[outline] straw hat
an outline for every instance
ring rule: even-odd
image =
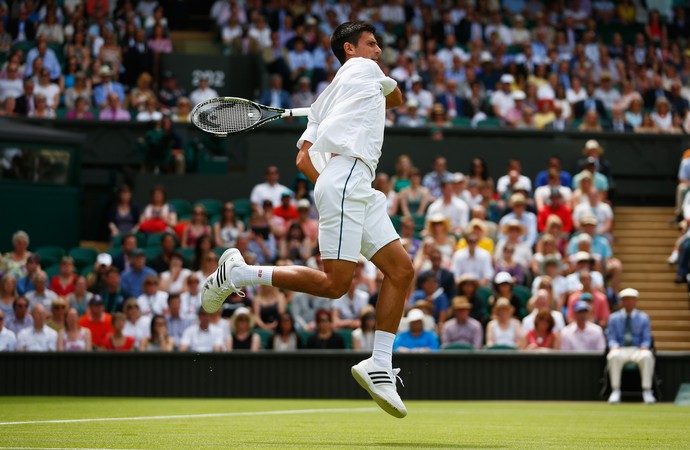
[[[475,228],[480,228],[484,234],[488,232],[488,228],[482,219],[474,218],[468,223],[467,228],[468,232],[472,232]]]
[[[583,149],[583,154],[586,154],[591,151],[597,151],[600,155],[604,153],[604,150],[598,142],[598,141],[594,139],[589,139],[591,140],[586,141],[585,145]]]
[[[462,296],[456,296],[453,300],[452,304],[452,308],[455,310],[471,309],[473,307],[467,298],[468,297]]]
[[[500,297],[496,302],[493,307],[493,314],[496,315],[499,310],[502,309],[506,309],[510,310],[510,314],[512,315],[514,311],[514,308],[510,302],[510,300],[504,297]]]
[[[520,236],[524,235],[526,232],[526,227],[519,222],[519,221],[515,219],[510,219],[512,220],[508,220],[505,224],[501,226],[501,229],[502,233],[507,234],[510,229],[514,229],[516,228],[519,230]]]
[[[428,220],[428,232],[431,233],[434,224],[439,223],[443,223],[446,229],[446,232],[449,232],[451,229],[451,223],[449,218],[443,214],[439,213],[435,213]]]
[[[243,315],[248,317],[249,321],[249,329],[252,329],[254,326],[254,320],[250,310],[246,307],[243,306],[236,309],[233,313],[231,319],[232,329],[235,330],[236,328],[236,322],[239,317]]]

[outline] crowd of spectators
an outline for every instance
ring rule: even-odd
[[[216,0],[209,15],[227,54],[257,54],[273,76],[256,100],[274,107],[308,107],[334,76],[339,64],[330,50],[330,34],[341,21],[366,20],[374,24],[382,51],[379,61],[384,71],[396,80],[405,94],[405,105],[387,113],[388,126],[431,127],[434,138],[443,138],[443,129],[455,126],[502,126],[507,128],[656,133],[680,133],[690,130],[689,102],[690,53],[686,48],[690,31],[685,2],[585,0],[543,2],[534,0],[414,1],[393,0],[360,2],[315,0],[293,2]],[[218,94],[203,77],[190,93],[178,85],[172,72],[159,73],[159,55],[174,51],[164,8],[157,0],[84,1],[30,1],[0,2],[0,114],[45,118],[160,121],[164,118],[186,123],[191,107]]]
[[[52,349],[180,350],[211,351],[318,348],[371,349],[375,320],[375,308],[383,275],[363,257],[356,265],[351,287],[343,297],[334,300],[263,286],[242,288],[245,296],[231,295],[217,314],[208,314],[200,308],[200,284],[217,269],[218,257],[227,247],[238,247],[248,264],[302,265],[323,269],[318,249],[318,223],[311,184],[301,175],[289,187],[281,184],[278,167],[267,166],[264,181],[254,186],[249,199],[213,203],[207,199],[185,210],[179,200],[167,199],[165,186],[153,187],[148,205],[134,205],[129,187],[120,188],[108,216],[113,248],[98,255],[93,263],[76,269],[73,257],[64,256],[49,277],[41,263],[41,252],[30,253],[28,235],[21,231],[12,236],[14,250],[4,255],[1,266],[0,307],[9,330],[18,334],[23,328],[42,327]],[[605,330],[611,312],[620,308],[622,263],[612,253],[611,169],[597,140],[584,143],[582,158],[571,173],[555,155],[547,159],[545,169],[536,174],[523,174],[519,160],[508,160],[505,173],[493,178],[482,158],[473,158],[468,172],[450,171],[444,157],[438,156],[424,175],[407,155],[401,155],[391,176],[380,171],[374,184],[387,196],[390,214],[416,270],[395,347],[399,351],[431,351],[446,347],[585,350],[602,351],[606,347]]]

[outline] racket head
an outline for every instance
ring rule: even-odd
[[[233,134],[239,133],[250,130],[260,125],[264,116],[262,109],[259,105],[251,101],[245,99],[233,97],[220,97],[207,100],[195,106],[190,115],[190,119],[193,124],[202,130],[220,137],[224,137]]]

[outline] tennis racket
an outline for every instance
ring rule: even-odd
[[[287,117],[307,116],[311,108],[280,109],[266,106],[245,99],[233,97],[220,97],[207,100],[195,106],[191,113],[191,122],[202,130],[220,137],[225,137],[232,134],[236,134],[251,130],[271,121]]]

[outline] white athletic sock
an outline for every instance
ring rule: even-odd
[[[375,365],[381,366],[388,369],[392,369],[392,350],[394,341],[396,336],[395,334],[380,330],[376,330],[374,340],[373,357]]]
[[[274,268],[273,266],[255,266],[243,265],[232,269],[232,274],[231,278],[236,287],[262,285],[272,285],[272,276]]]

